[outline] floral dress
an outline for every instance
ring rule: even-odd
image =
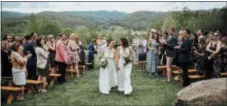
[[[197,69],[200,75],[204,75],[206,70],[205,67],[206,56],[207,57],[205,54],[206,46],[200,45],[196,48],[196,50],[197,52],[201,54],[202,54],[202,56],[195,53],[194,52],[194,56],[196,60],[195,59],[196,63],[195,61],[196,65],[195,63],[196,71]]]
[[[75,64],[79,63],[80,60],[78,52],[79,47],[76,43],[75,41],[71,40],[69,40],[68,45],[69,60],[69,64]]]

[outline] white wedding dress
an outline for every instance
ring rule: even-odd
[[[124,92],[125,96],[126,95],[132,94],[131,93],[133,89],[132,90],[131,80],[130,75],[131,77],[132,63],[126,64],[128,65],[124,66],[125,61],[123,57],[125,55],[129,55],[129,48],[126,48],[124,51],[122,47],[120,47],[119,54],[120,55],[119,66],[120,70],[118,72],[118,83],[119,83],[118,87],[118,91],[123,92]]]
[[[101,93],[105,94],[109,94],[109,90],[110,91],[112,87],[116,87],[118,84],[117,78],[117,74],[115,65],[114,60],[114,53],[112,48],[112,50],[107,47],[104,52],[104,57],[107,58],[108,62],[108,64],[106,68],[105,69],[101,68],[100,67],[99,83],[99,89]]]

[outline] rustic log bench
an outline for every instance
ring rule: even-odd
[[[38,90],[41,86],[43,82],[42,81],[34,80],[26,80],[26,82],[28,86],[27,85],[28,89],[28,93],[37,92]]]
[[[139,68],[144,69],[146,68],[146,65],[147,61],[138,61],[137,63]]]
[[[49,74],[49,76],[51,79],[50,86],[52,87],[56,81],[59,76],[60,78],[61,74]]]
[[[1,86],[1,90],[4,91],[9,92],[9,94],[7,98],[7,104],[11,104],[14,98],[14,94],[17,93],[21,92],[23,89],[23,87],[19,87],[7,86]]]

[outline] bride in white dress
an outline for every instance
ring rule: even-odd
[[[132,48],[129,48],[128,40],[125,38],[121,38],[120,43],[120,45],[117,50],[117,56],[118,54],[117,58],[118,68],[117,66],[118,74],[118,83],[119,83],[118,87],[118,91],[123,92],[124,92],[124,95],[130,95],[133,89],[132,90],[131,80],[130,75],[131,77],[132,63],[128,63],[126,66],[124,65],[125,61],[123,57],[127,55],[128,56],[133,57],[133,52]]]
[[[115,53],[116,55],[114,48],[113,49],[114,45],[114,41],[112,40],[108,40],[108,47],[105,48],[104,53],[104,57],[107,58],[108,64],[106,68],[100,68],[99,83],[99,89],[101,93],[105,94],[109,94],[109,90],[110,91],[112,87],[116,87],[118,85],[117,76],[116,68],[114,59],[115,57]]]

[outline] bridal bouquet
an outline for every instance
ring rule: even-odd
[[[133,61],[132,57],[128,56],[130,55],[127,55],[123,56],[123,57],[125,61],[124,66],[125,66]]]
[[[98,67],[101,68],[106,68],[108,63],[107,59],[103,57],[99,60],[101,61],[98,61]]]

